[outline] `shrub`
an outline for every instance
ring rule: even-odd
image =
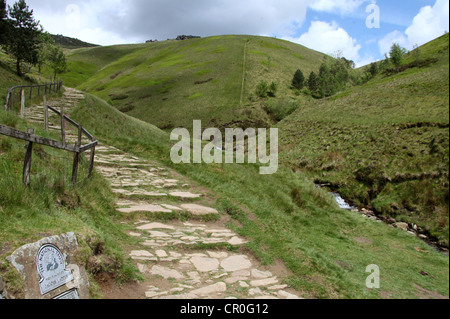
[[[261,98],[265,98],[267,97],[268,87],[269,89],[267,82],[263,81],[261,81],[258,85],[256,89],[256,95]]]
[[[276,96],[278,89],[278,84],[276,82],[272,82],[269,87],[267,93],[268,96],[272,97],[276,97]]]
[[[256,96],[260,97],[261,98],[265,98],[269,96],[272,97],[276,97],[276,96],[278,89],[278,85],[276,82],[272,82],[269,86],[266,81],[262,80],[258,85],[255,92]]]

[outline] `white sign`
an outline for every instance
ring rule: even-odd
[[[42,246],[38,253],[37,258],[37,270],[40,277],[39,286],[40,286],[41,294],[44,295],[74,280],[74,278],[71,271],[65,269],[65,259],[63,255],[59,249],[56,246],[49,244]]]
[[[76,300],[80,299],[78,292],[76,289],[75,289],[68,291],[54,298],[56,300],[61,300],[78,299]]]

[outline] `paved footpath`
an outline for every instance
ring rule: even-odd
[[[142,283],[146,295],[141,298],[159,299],[300,299],[295,291],[282,284],[282,279],[274,273],[261,266],[257,260],[244,249],[239,249],[248,241],[226,227],[229,218],[210,206],[214,201],[214,196],[206,190],[194,185],[178,174],[156,163],[141,159],[111,146],[102,144],[96,149],[96,170],[108,180],[112,189],[117,195],[117,210],[132,221],[128,235],[140,242],[133,247],[126,247],[127,251],[146,280]],[[63,104],[67,113],[83,98],[83,93],[67,87],[62,98],[48,103],[57,106]],[[27,118],[37,122],[42,120],[43,108],[38,106],[27,110]],[[68,131],[68,139],[76,141],[76,133]],[[51,124],[52,129],[59,130],[58,122],[56,118]],[[181,221],[173,216],[184,216]],[[139,220],[132,217],[139,216]]]

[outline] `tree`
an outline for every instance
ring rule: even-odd
[[[376,76],[379,72],[379,69],[377,63],[375,63],[375,62],[371,64],[369,70],[367,71],[371,74],[372,78]]]
[[[37,64],[37,52],[38,36],[42,31],[42,27],[39,28],[39,21],[35,21],[33,14],[33,10],[30,10],[25,0],[20,0],[12,6],[8,6],[8,10],[10,18],[11,27],[11,31],[6,40],[6,45],[8,50],[16,59],[17,75],[22,76],[23,74],[21,68],[22,62],[28,62],[32,64]]]
[[[302,90],[305,85],[305,78],[303,72],[299,69],[298,69],[295,74],[292,82],[292,86],[297,89],[300,90]]]
[[[61,73],[65,71],[67,67],[67,64],[65,56],[63,51],[60,47],[56,46],[52,46],[50,49],[49,55],[48,57],[49,65],[52,69],[54,73],[54,80],[56,81],[57,74]]]
[[[390,58],[393,63],[396,67],[398,73],[400,70],[401,62],[402,62],[404,54],[406,53],[406,49],[402,48],[398,43],[394,43],[392,47],[391,48],[390,54]]]
[[[42,32],[44,33],[39,34],[38,38],[37,51],[37,63],[39,72],[39,76],[41,74],[42,66],[48,63],[52,49],[55,45],[55,42],[51,35],[47,32]]]
[[[0,0],[0,45],[1,45],[5,44],[6,38],[7,33],[8,35],[8,22],[7,17],[6,0]]]
[[[322,96],[328,97],[333,95],[337,92],[342,90],[346,88],[347,83],[350,77],[349,68],[351,67],[351,63],[344,58],[331,59],[326,57],[323,63],[320,68],[319,75],[319,88]]]
[[[317,97],[317,98],[321,97],[319,91],[319,81],[318,77],[315,72],[311,72],[307,82],[308,83],[308,87],[313,97]]]

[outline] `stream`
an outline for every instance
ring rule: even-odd
[[[421,239],[430,246],[438,251],[447,255],[449,254],[449,250],[445,247],[443,247],[437,243],[437,241],[433,240],[425,235],[420,233],[417,225],[410,225],[403,223],[398,223],[394,220],[378,216],[372,211],[364,208],[360,210],[356,207],[351,206],[350,204],[346,202],[338,192],[327,190],[335,199],[340,208],[361,214],[366,217],[372,220],[382,222],[389,224],[394,227],[403,229],[409,233]],[[327,187],[327,185],[321,184],[316,184],[316,188],[317,187],[322,189]],[[403,226],[399,225],[403,224]],[[406,226],[406,228],[402,228]]]

